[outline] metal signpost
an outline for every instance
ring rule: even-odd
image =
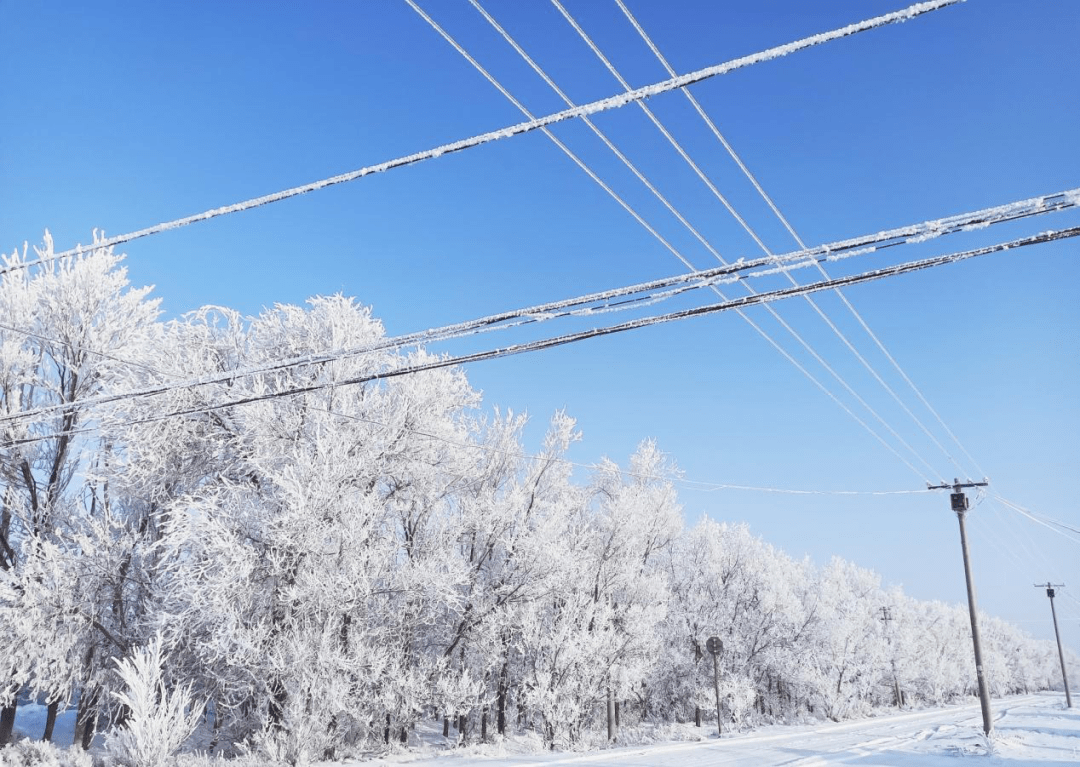
[[[719,679],[718,656],[723,650],[723,643],[718,637],[712,636],[707,640],[706,647],[713,657],[714,673],[714,684],[716,701],[718,736],[722,735]]]

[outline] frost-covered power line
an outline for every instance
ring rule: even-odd
[[[359,169],[233,204],[212,209],[124,234],[102,239],[87,247],[80,246],[52,255],[54,259],[77,254],[91,247],[105,247],[122,243],[218,217],[247,210],[367,176],[420,162],[532,131],[560,122],[617,108],[666,92],[819,45],[874,29],[885,25],[904,22],[962,1],[958,0],[931,0],[911,5],[904,9],[875,17],[701,69],[654,84],[520,123]]]
[[[283,397],[314,392],[336,387],[360,384],[480,361],[542,350],[594,338],[661,324],[830,289],[839,286],[853,285],[940,266],[994,253],[1080,236],[1080,226],[1047,232],[998,244],[895,265],[841,278],[751,295],[714,304],[632,320],[624,323],[467,354],[441,357],[434,360],[351,378],[239,398],[206,406],[187,408],[122,422],[127,425],[149,423],[176,417],[201,413]],[[78,403],[80,407],[111,403],[201,385],[201,381],[185,385],[163,386],[148,390],[88,398]],[[0,423],[16,422],[70,408],[71,403],[53,407],[0,416]],[[53,434],[6,440],[0,447],[10,447],[60,436]],[[239,377],[239,373],[233,372],[229,378]]]
[[[1058,528],[1064,528],[1073,532],[1080,533],[1077,529],[1065,524],[1037,514],[994,493],[993,497],[1000,503],[1007,508],[1031,520],[1076,543],[1080,543],[1080,539],[1069,534]]]
[[[807,267],[816,259],[837,260],[873,254],[878,250],[909,242],[922,242],[955,233],[1080,206],[1080,188],[1037,197],[835,242],[780,256],[747,261],[740,259],[732,265],[660,279],[514,310],[398,336],[373,344],[329,351],[319,355],[302,355],[194,379],[128,392],[126,396],[148,396],[170,390],[232,381],[237,378],[282,370],[293,367],[319,364],[379,351],[456,338],[574,315],[595,314],[629,308],[633,304],[615,300],[639,293],[647,294],[650,304],[659,294],[651,291],[678,285],[706,286],[712,283],[774,273],[776,269]],[[10,419],[23,420],[63,409],[63,404],[0,416],[0,423]],[[760,267],[770,267],[762,271],[749,271]],[[747,275],[736,276],[739,271],[747,271]],[[84,404],[100,404],[85,399]]]
[[[929,462],[904,439],[818,352],[814,347],[769,305],[765,309],[792,337],[857,402],[905,449],[917,459],[931,474],[935,473]],[[633,174],[720,263],[725,265],[729,262],[700,233],[611,141],[592,121],[584,117],[585,123]],[[665,238],[562,142],[548,130],[543,129],[548,138],[598,184],[675,257],[689,269],[696,270],[694,264]],[[738,315],[811,382],[883,444],[888,444],[876,431],[860,418],[775,339],[745,313],[739,310]],[[531,112],[516,98],[443,28],[412,0],[405,1],[419,15],[508,100],[528,118],[532,118]],[[644,103],[639,101],[638,105],[713,193],[748,232],[768,256],[773,255],[744,220]],[[477,0],[469,0],[485,19],[570,108],[576,106],[570,99]],[[627,91],[632,89],[574,19],[557,0],[551,1]],[[866,366],[865,361],[811,299],[806,299]],[[926,476],[898,453],[893,446],[890,450],[926,482]],[[724,301],[729,297],[713,285],[712,290]],[[744,285],[752,293],[754,288]]]
[[[766,255],[772,255],[772,251],[667,128],[646,103],[638,101],[637,105],[699,179]],[[955,460],[884,379],[875,368],[813,298],[806,296],[804,298],[816,314],[888,394],[945,455],[955,465]],[[916,450],[873,408],[813,349],[797,334],[797,339],[818,362],[903,446],[933,474],[935,470],[920,452]],[[550,0],[623,88],[630,90],[631,86],[577,21],[558,0]],[[855,310],[839,291],[835,291],[853,314]],[[791,274],[784,274],[793,286],[798,283]],[[819,263],[817,267],[825,279],[830,277]],[[774,314],[775,318],[791,331],[786,323]],[[754,292],[753,287],[746,285],[747,291]],[[802,248],[806,245],[795,235]],[[720,261],[725,262],[718,254],[713,253]],[[734,149],[728,150],[734,157]]]
[[[688,88],[682,88],[681,92],[726,151],[800,248],[807,248],[806,244],[736,151]],[[836,294],[848,310],[943,429],[973,464],[980,474],[985,474],[967,450],[877,336],[871,329],[865,320],[840,290],[835,290]],[[857,351],[857,357],[902,408],[941,451],[955,467],[961,468],[956,460],[949,452]],[[656,45],[622,0],[614,0],[618,6],[670,76],[675,76],[675,71]],[[824,278],[830,277],[822,265],[818,263],[817,268]],[[838,333],[846,345],[851,346],[847,339]],[[815,303],[814,308],[820,312]]]

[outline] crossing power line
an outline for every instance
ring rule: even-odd
[[[858,284],[936,267],[990,254],[1078,236],[1080,232],[1080,226],[1056,231],[1051,231],[990,246],[904,263],[831,280],[786,288],[665,314],[639,318],[618,324],[467,354],[448,356],[354,377],[239,398],[206,406],[180,409],[123,422],[129,425],[155,422],[169,418],[208,412],[219,409],[349,385],[360,384],[485,360],[537,351],[599,337],[708,314],[731,310],[842,286]],[[0,423],[14,423],[60,411],[70,410],[73,406],[89,407],[205,385],[206,381],[197,380],[187,383],[161,386],[135,392],[119,393],[88,398],[77,403],[63,403],[45,408],[0,416]],[[55,438],[61,434],[52,434],[6,439],[0,446],[4,448]],[[251,373],[230,371],[227,379],[234,379]],[[388,344],[398,343],[396,339],[387,339]],[[294,367],[311,362],[289,365]]]
[[[807,248],[804,241],[730,143],[724,136],[703,107],[687,87],[680,91],[770,209],[800,248]],[[981,474],[985,474],[951,430],[861,315],[850,302],[840,289],[833,291],[843,304],[906,383],[953,441],[967,457]],[[902,408],[955,467],[960,468],[959,464],[948,451],[866,361],[856,352],[860,360]],[[614,1],[667,72],[674,77],[675,71],[656,45],[622,0]],[[820,262],[816,267],[824,278],[830,277]],[[794,282],[792,275],[788,274],[788,278]]]
[[[927,460],[904,439],[900,434],[800,333],[771,306],[766,305],[765,309],[815,361],[905,449],[932,474],[936,473]],[[737,311],[740,317],[820,390],[926,482],[928,477],[915,467],[867,423],[860,418],[760,325],[742,311]],[[723,265],[729,263],[718,251],[592,121],[586,117],[582,120],[604,144],[694,237]],[[695,265],[665,238],[561,141],[545,128],[545,135],[686,267],[695,271]],[[637,102],[641,109],[714,195],[745,229],[769,257],[772,253],[645,103]],[[406,0],[407,4],[525,116],[531,119],[533,114],[439,24],[412,0]],[[517,42],[483,7],[478,0],[469,0],[472,5],[534,71],[572,109],[575,105],[570,99]],[[805,297],[815,311],[863,364],[912,417],[918,420],[836,326],[810,297]],[[626,90],[633,90],[576,21],[557,0],[552,0],[554,5]],[[729,297],[713,285],[712,290],[724,301]],[[755,289],[744,283],[744,287],[752,294]],[[787,276],[792,285],[798,284],[791,276]]]
[[[929,0],[895,11],[704,68],[627,92],[470,137],[404,156],[280,191],[165,222],[116,236],[103,238],[89,246],[78,246],[50,255],[48,260],[76,255],[90,248],[112,246],[230,214],[277,202],[321,189],[472,148],[532,131],[561,122],[621,107],[653,96],[793,53],[890,24],[900,23],[958,3],[963,0]],[[12,268],[24,268],[40,261],[5,268],[1,273]]]
[[[874,254],[909,243],[927,241],[971,230],[1080,207],[1080,188],[1076,188],[837,241],[770,258],[740,259],[731,265],[693,272],[509,311],[404,335],[365,346],[336,349],[317,355],[307,355],[277,360],[266,365],[231,371],[177,384],[185,386],[205,385],[301,365],[312,365],[377,351],[460,337],[467,334],[516,327],[507,321],[518,320],[521,325],[546,321],[571,314],[565,310],[581,306],[578,316],[630,308],[630,296],[643,292],[638,305],[653,303],[663,295],[652,292],[662,289],[695,289],[711,283],[722,284],[774,274],[780,270],[809,268],[816,261],[832,262]],[[31,329],[1,324],[0,329],[59,345],[71,345],[63,340],[44,336]],[[131,366],[148,369],[146,365],[80,346],[87,353]],[[18,261],[18,254],[1,258],[12,268],[32,267],[34,262]],[[24,417],[50,412],[47,408],[9,415]],[[51,262],[51,254],[41,253],[47,257],[38,261]],[[606,309],[588,304],[608,304]],[[96,248],[113,247],[100,244]],[[51,409],[63,409],[62,404]]]
[[[673,135],[645,102],[636,104],[704,185],[767,256],[773,255],[772,251]],[[932,474],[937,473],[928,461],[899,434],[896,429],[851,386],[810,344],[773,310],[769,309],[773,317],[782,324],[825,370],[910,453]],[[870,363],[856,348],[849,339],[810,296],[803,297],[815,313],[873,377],[913,420],[933,439],[932,435]],[[576,20],[558,0],[550,0],[624,89],[630,90],[631,86]],[[789,272],[784,275],[793,286],[799,284]],[[828,275],[818,263],[817,268],[827,280]],[[751,285],[743,285],[750,293],[755,291]],[[714,256],[724,264],[724,259],[714,251]]]

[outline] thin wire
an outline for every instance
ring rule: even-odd
[[[1066,533],[1041,519],[1024,509],[999,496],[995,495],[995,498],[1006,507],[1068,539],[1073,542],[1080,544],[1080,539]]]
[[[224,408],[347,385],[361,384],[479,361],[532,352],[598,337],[707,314],[719,312],[829,289],[838,286],[857,284],[944,265],[992,253],[1079,236],[1080,226],[1064,230],[1044,233],[996,245],[905,263],[828,281],[776,290],[667,314],[641,318],[615,325],[489,350],[456,356],[446,356],[427,362],[327,383],[316,384],[259,395],[248,396],[209,406],[182,409],[162,414],[124,421],[118,425],[135,425],[154,422],[173,417],[203,413]],[[0,445],[0,449],[63,436],[59,433],[10,440]],[[120,393],[96,398],[94,404],[130,399],[144,394]],[[32,414],[28,412],[0,417],[0,422],[21,420]],[[159,393],[187,387],[175,386],[154,392]],[[79,405],[88,406],[91,400],[84,400]]]
[[[996,519],[1002,528],[1009,527],[1009,531],[994,530],[995,534],[1003,536],[1007,534],[1009,543],[1005,544],[1008,550],[1012,553],[1015,546],[1026,556],[1026,563],[1020,561],[1020,557],[1013,553],[1018,563],[1024,566],[1027,573],[1032,571],[1039,572],[1043,564],[1035,552],[1038,547],[1023,528],[1018,535],[1013,527],[1014,522],[1010,513],[1008,517],[1002,516],[1001,509],[1008,511],[1005,507],[994,499],[996,503],[990,506]]]
[[[732,146],[724,137],[714,122],[687,87],[681,91],[724,148],[772,211],[800,247],[805,248],[805,243]],[[836,294],[923,404],[981,475],[986,474],[923,394],[859,313],[840,290],[835,290]],[[674,71],[667,60],[622,0],[614,0],[618,6],[666,70],[673,76]],[[964,471],[955,459],[926,427],[907,407],[887,385],[881,383],[934,443],[960,471]],[[818,268],[824,278],[830,277],[819,263]],[[876,372],[871,370],[876,378],[881,381]]]
[[[1018,572],[1029,573],[1030,563],[1023,561],[1019,555],[1011,547],[1004,543],[1001,534],[992,526],[978,523],[979,517],[972,517],[972,533],[977,536],[985,536],[985,542],[992,546],[1004,559],[1012,561]],[[995,508],[995,517],[998,512]]]
[[[1028,574],[1033,571],[1040,571],[1040,561],[1029,547],[1020,538],[1013,536],[1007,538],[998,527],[989,524],[984,516],[974,515],[972,519],[973,525],[972,530],[975,535],[980,537],[985,536],[985,541],[990,543],[994,548],[1011,560],[1018,573]],[[1002,517],[996,505],[989,506],[999,526],[1009,526],[1008,520]],[[976,488],[977,494],[976,506],[980,505],[990,496],[985,492],[985,488]],[[1020,556],[1015,547],[1016,542],[1024,556]]]
[[[717,199],[762,250],[766,255],[772,255],[772,251],[726,198],[653,112],[644,102],[638,102],[638,106]],[[813,299],[807,296],[806,300],[815,312],[867,370],[901,407],[943,451],[948,459],[961,468],[887,383]],[[913,448],[860,396],[828,365],[808,345],[804,345],[810,353],[910,452],[934,475],[935,470],[918,451]],[[632,90],[630,85],[575,19],[558,0],[550,0],[625,90]],[[793,285],[798,284],[789,273],[786,277]],[[746,285],[746,290],[753,292],[753,287]],[[819,264],[817,268],[824,274],[824,270]],[[713,254],[723,262],[719,254]]]
[[[692,491],[713,492],[721,490],[736,490],[780,494],[846,496],[881,496],[917,494],[933,492],[927,489],[915,490],[872,491],[842,491],[791,489],[717,483],[625,470],[616,466],[615,471],[622,476],[650,480],[657,480],[680,486],[684,490]],[[327,413],[389,429],[394,428],[455,446],[500,454],[510,457],[532,461],[561,463],[568,466],[595,471],[602,467],[598,463],[588,464],[554,456],[507,450],[484,444],[454,440],[424,431],[404,426],[396,427],[375,420],[327,409]]]
[[[847,383],[772,307],[766,306],[767,310],[842,386],[853,397],[885,427],[901,445],[918,458],[931,473],[935,473],[932,467],[859,395]],[[444,29],[427,14],[412,0],[405,0],[423,19],[465,58],[494,86],[526,116],[532,114]],[[611,142],[588,120],[588,125],[616,155],[709,251],[724,265],[729,264]],[[882,444],[887,444],[884,439],[860,419],[800,363],[759,326],[742,312],[738,312],[743,319],[813,383],[865,428]],[[680,261],[692,271],[697,268],[636,213],[607,185],[600,180],[584,163],[549,132],[545,131],[546,135],[627,210]],[[525,59],[536,72],[573,108],[573,103],[487,12],[474,0],[470,0],[474,6]],[[927,476],[916,469],[905,459],[900,459],[925,481]],[[713,291],[724,301],[728,296],[713,286]],[[899,456],[895,449],[889,446],[890,451]]]
[[[95,350],[91,348],[76,345],[70,342],[36,333],[26,329],[8,325],[0,321],[0,329],[20,334],[43,342],[67,347],[74,351],[81,352],[126,365],[140,368],[159,375],[165,375],[162,371],[145,364],[117,357],[113,355]]]
[[[980,522],[976,515],[974,531],[985,531],[988,536],[992,534],[993,538],[987,537],[999,550],[1004,550],[1013,561],[1018,571],[1028,575],[1032,573],[1046,572],[1049,560],[1046,556],[1040,557],[1037,552],[1040,548],[1021,526],[1019,535],[1015,532],[1003,534],[1001,530]],[[993,498],[995,502],[991,507],[1000,527],[1012,527],[1012,516],[1003,517],[998,508],[1010,511],[994,497],[985,492],[985,488],[978,488],[980,501],[988,497]],[[1015,550],[1016,543],[1026,559],[1022,559]],[[994,539],[1002,540],[1002,544],[998,546]]]
[[[567,110],[446,144],[420,152],[266,195],[163,223],[125,234],[98,240],[90,247],[107,247],[225,215],[250,209],[357,179],[521,134],[563,121],[612,109],[668,91],[799,51],[889,24],[903,22],[957,3],[963,0],[930,0],[896,11],[705,68],[668,80]],[[87,249],[80,245],[50,257],[55,259],[75,255]],[[25,268],[29,263],[1,270],[2,274],[12,268]]]
[[[1010,501],[1008,503],[1014,507],[1022,510],[1039,517],[1046,521],[1064,528],[1076,533],[1080,533],[1080,529],[1071,526],[1067,524],[1054,519],[1044,514],[1039,514],[1014,502]]]

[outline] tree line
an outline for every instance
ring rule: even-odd
[[[705,519],[687,527],[673,482],[679,471],[653,442],[643,441],[625,467],[606,460],[577,478],[563,456],[580,435],[571,416],[557,412],[537,454],[525,454],[522,414],[485,411],[461,369],[443,369],[357,385],[333,384],[432,359],[425,350],[376,349],[385,330],[369,309],[344,296],[316,297],[303,306],[278,305],[250,319],[223,307],[208,307],[166,322],[148,289],[130,286],[120,255],[101,247],[81,256],[27,266],[26,250],[5,257],[0,287],[0,577],[0,744],[10,739],[20,694],[37,696],[49,705],[43,739],[50,740],[58,711],[77,706],[75,741],[85,747],[99,728],[122,726],[130,714],[130,671],[153,640],[165,690],[187,689],[204,715],[210,746],[227,751],[239,745],[290,764],[408,740],[421,719],[439,718],[445,734],[476,740],[529,729],[549,747],[569,747],[604,727],[609,699],[620,723],[716,721],[707,637],[721,637],[721,724],[739,726],[816,716],[839,720],[880,707],[946,702],[975,692],[966,607],[911,599],[864,568],[837,558],[823,566],[784,555],[740,525]],[[1049,688],[1058,679],[1053,648],[1002,621],[985,617],[986,670],[994,695]],[[243,375],[277,360],[370,346],[369,353]],[[102,395],[148,388],[160,393],[95,404]],[[175,387],[175,382],[210,377],[210,385]],[[55,406],[33,418],[6,417]]]

